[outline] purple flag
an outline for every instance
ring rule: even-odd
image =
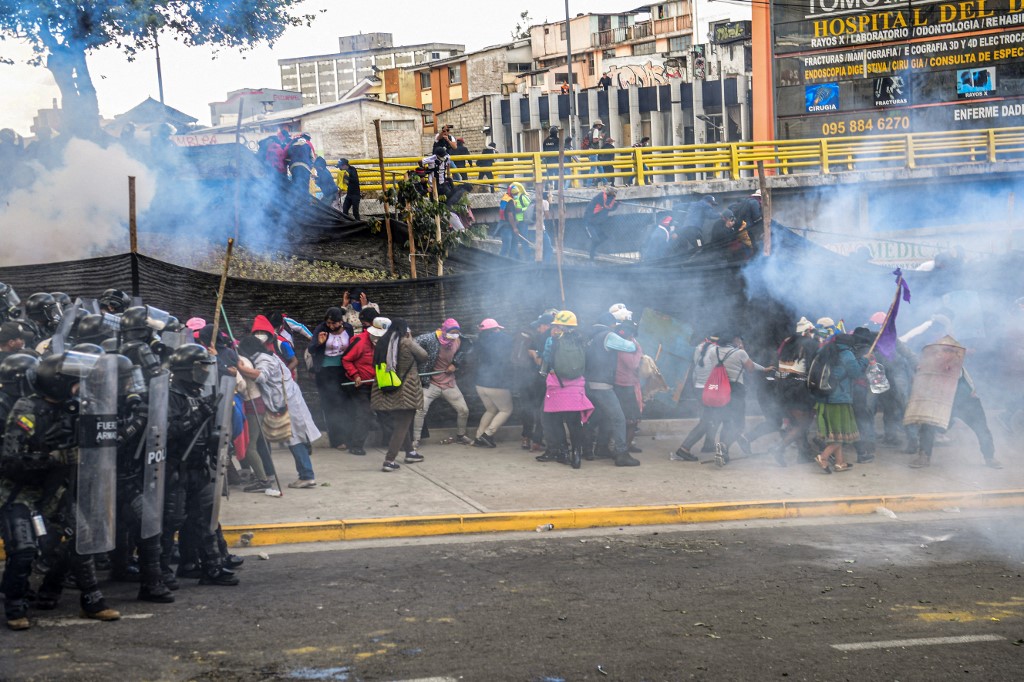
[[[909,303],[911,299],[909,287],[903,278],[901,269],[897,268],[892,274],[896,276],[897,292],[876,343],[875,348],[883,357],[891,358],[895,351],[898,339],[896,324],[901,299]]]

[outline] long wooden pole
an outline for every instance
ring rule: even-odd
[[[219,329],[221,310],[226,282],[228,275],[233,248],[234,238],[228,238],[227,247],[224,261],[224,265],[216,302],[211,339],[211,344],[216,348],[216,341]]]
[[[140,297],[140,284],[138,262],[137,208],[136,189],[136,178],[133,176],[128,176],[128,197],[130,249],[132,297]]]
[[[771,191],[767,186],[763,161],[758,159],[757,164],[759,187],[761,193],[763,222],[763,254],[767,256],[771,255],[772,245],[772,234],[771,230],[772,210]]]
[[[436,238],[438,251],[437,260],[437,276],[443,276],[443,262],[441,252],[442,234],[441,221],[439,213],[435,211]],[[435,204],[439,204],[439,199],[436,176],[432,176],[431,180],[433,199]]]
[[[387,182],[385,174],[383,144],[382,145],[381,123],[381,119],[375,119],[374,122],[378,152],[378,157],[383,199],[384,221],[388,244],[388,258],[390,273],[393,278],[395,275],[395,267],[393,247],[393,237],[391,228],[389,208],[387,198]]]
[[[565,212],[564,173],[565,169],[564,164],[564,154],[565,150],[564,141],[564,132],[560,135],[559,142],[559,165],[558,198],[559,208],[558,210],[559,222],[556,249],[556,260],[560,289],[561,301],[564,306],[566,300],[563,276],[563,262],[564,246],[565,224],[566,219]],[[575,95],[571,92],[570,97]]]
[[[407,202],[406,208],[407,214],[407,229],[409,241],[410,265],[412,279],[417,279],[416,246],[415,241],[415,236],[413,224],[413,213],[411,203]]]

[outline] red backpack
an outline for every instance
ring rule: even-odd
[[[716,346],[716,355],[717,363],[707,378],[702,394],[702,403],[708,407],[724,407],[731,402],[731,384],[724,363],[735,350],[729,351],[724,358],[719,355],[719,350]]]

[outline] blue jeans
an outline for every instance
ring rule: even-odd
[[[610,441],[610,451],[614,454],[626,452],[626,445],[625,441],[626,429],[625,417],[618,399],[613,389],[594,389],[587,385],[586,395],[596,409],[587,424],[588,430],[599,447]]]
[[[521,240],[507,224],[498,229],[498,235],[502,242],[502,246],[499,255],[509,257],[515,259],[520,259],[520,246]]]
[[[301,443],[296,445],[289,445],[289,448],[294,458],[297,472],[300,480],[314,480],[315,476],[311,461],[311,449],[309,443]]]
[[[543,233],[543,240],[544,244],[543,249],[543,263],[549,263],[553,262],[554,256],[554,248],[550,237],[546,230]],[[536,245],[536,229],[530,231],[530,238]],[[530,252],[528,260],[533,260],[533,252]]]

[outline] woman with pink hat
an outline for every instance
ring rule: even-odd
[[[477,372],[476,389],[485,409],[479,423],[473,445],[477,447],[496,448],[494,436],[512,414],[513,406],[511,387],[511,370],[512,338],[504,332],[504,328],[494,318],[486,318],[478,325],[479,337],[476,344],[476,350],[479,354],[479,368]]]

